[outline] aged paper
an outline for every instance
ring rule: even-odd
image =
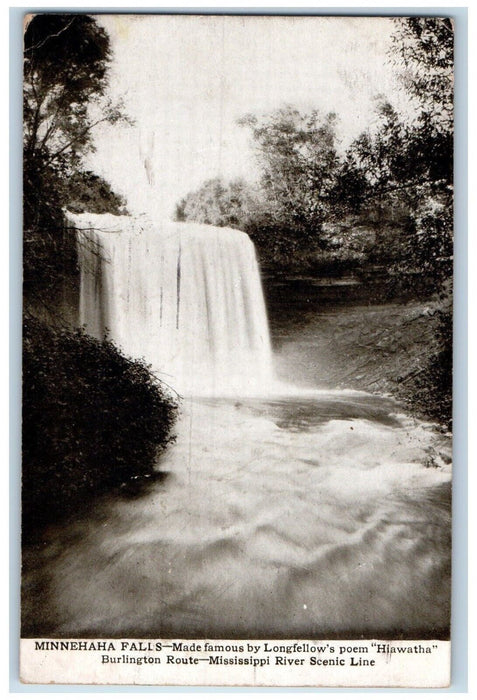
[[[453,25],[447,17],[333,17],[76,14],[32,14],[25,17],[24,122],[24,372],[21,680],[25,683],[326,687],[447,687],[450,682],[451,498],[452,421]]]

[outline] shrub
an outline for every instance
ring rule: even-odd
[[[24,532],[28,535],[35,527],[75,509],[90,496],[98,494],[135,476],[147,474],[151,471],[158,454],[173,440],[171,430],[178,411],[177,400],[168,393],[143,362],[125,358],[110,341],[99,341],[85,334],[82,330],[72,331],[54,329],[33,318],[27,318],[24,323],[23,379],[23,470],[22,496]]]

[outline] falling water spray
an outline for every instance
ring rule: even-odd
[[[267,392],[273,377],[271,347],[264,299],[254,247],[248,235],[237,230],[192,223],[152,223],[146,219],[104,215],[68,215],[69,224],[77,230],[80,277],[80,322],[91,335],[102,339],[106,335],[132,357],[145,359],[160,378],[184,395],[250,395]]]

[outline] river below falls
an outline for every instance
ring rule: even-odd
[[[23,636],[93,637],[328,638],[346,637],[441,638],[448,637],[450,593],[450,440],[430,425],[401,414],[396,403],[384,398],[355,392],[318,392],[314,394],[243,400],[187,400],[183,402],[176,443],[158,460],[156,478],[137,480],[98,500],[79,517],[46,529],[37,543],[24,548],[23,591]]]

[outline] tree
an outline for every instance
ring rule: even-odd
[[[410,17],[397,19],[391,58],[401,73],[403,82],[416,104],[418,117],[412,122],[404,122],[390,103],[381,100],[378,105],[379,123],[375,133],[362,133],[349,148],[347,156],[366,178],[366,185],[363,198],[368,204],[374,202],[377,209],[390,211],[394,208],[406,213],[395,257],[389,271],[397,287],[415,288],[415,293],[434,294],[448,289],[447,281],[452,273],[453,231],[452,223],[453,205],[453,37],[451,21],[445,18]]]
[[[323,222],[331,215],[340,163],[335,144],[335,131],[336,115],[330,114],[323,117],[318,111],[303,115],[297,110],[289,106],[265,116],[260,120],[249,114],[238,123],[251,129],[257,156],[261,169],[261,187],[270,227],[280,239],[293,250],[326,248],[327,242],[322,230]]]
[[[68,202],[68,209],[75,213],[87,212],[100,214],[105,213],[111,213],[116,215],[125,214],[127,210],[124,198],[120,196],[113,191],[108,183],[99,176],[90,171],[79,170],[73,173],[72,177],[68,179],[66,188],[66,195]]]
[[[240,178],[227,183],[220,178],[215,178],[207,181],[197,190],[189,193],[179,203],[176,207],[175,219],[179,221],[192,221],[219,226],[228,226],[247,231],[256,206],[256,198],[253,188]]]
[[[84,156],[93,149],[92,130],[98,123],[106,121],[112,123],[124,118],[120,104],[114,104],[106,97],[107,73],[111,56],[108,36],[91,16],[74,14],[38,14],[29,19],[24,38],[24,97],[23,101],[24,123],[24,275],[26,290],[34,285],[36,291],[53,286],[61,278],[60,262],[71,263],[72,249],[65,249],[62,208],[69,205],[72,194],[72,182],[81,170]],[[98,178],[95,183],[101,186],[105,182]]]
[[[412,134],[412,147],[419,162],[420,168],[425,174],[428,181],[445,187],[453,184],[453,94],[454,90],[453,69],[454,47],[452,19],[447,18],[411,17],[397,20],[397,28],[394,38],[394,54],[403,67],[403,81],[406,87],[417,103],[419,111],[417,123]]]
[[[407,89],[419,103],[421,110],[419,120],[424,124],[431,124],[439,132],[451,132],[453,127],[453,73],[454,41],[452,20],[444,17],[409,17],[396,19],[397,27],[393,37],[393,58],[397,64],[401,63],[404,68],[403,81]]]
[[[405,69],[403,79],[407,88],[417,102],[419,109],[417,124],[409,130],[409,150],[414,156],[415,167],[420,179],[414,190],[414,200],[400,267],[401,273],[409,264],[427,280],[428,290],[446,296],[450,288],[449,281],[452,277],[453,259],[453,23],[449,18],[411,17],[399,20],[394,39],[394,48]]]

